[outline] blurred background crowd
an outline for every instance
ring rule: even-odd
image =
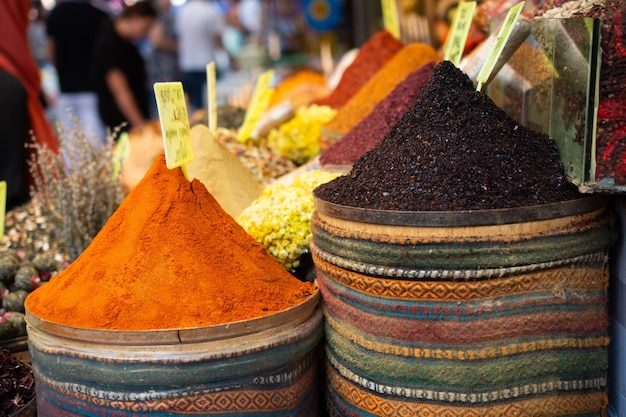
[[[4,93],[0,99],[0,130],[4,132],[0,177],[9,182],[8,210],[28,199],[28,151],[24,145],[32,138],[56,151],[60,144],[56,137],[79,130],[96,142],[105,142],[108,137],[118,138],[121,132],[142,128],[158,117],[152,86],[156,82],[183,81],[190,116],[206,108],[206,64],[216,63],[218,104],[228,103],[245,108],[252,91],[254,78],[265,68],[294,68],[302,64],[329,75],[334,64],[332,59],[360,46],[381,27],[382,14],[380,2],[368,1],[210,0],[9,0],[0,3],[0,88]],[[404,0],[399,2],[402,12],[402,37],[404,42],[423,42],[438,47],[446,33],[436,25],[440,21],[446,26],[450,19],[447,14],[457,1]]]

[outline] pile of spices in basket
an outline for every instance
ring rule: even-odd
[[[315,104],[329,106],[337,109],[342,106],[361,88],[367,83],[372,76],[402,48],[403,44],[394,37],[388,31],[384,30],[375,34],[361,47],[357,56],[350,66],[345,70],[338,85],[329,96],[316,101]]]
[[[247,168],[255,179],[264,185],[271,183],[275,179],[296,169],[295,163],[270,146],[267,138],[263,137],[248,140],[244,145],[237,140],[237,132],[233,130],[218,128],[217,133],[217,140],[239,158],[243,166]]]
[[[228,129],[236,129],[241,126],[245,118],[246,110],[242,108],[225,104],[217,107],[217,114],[218,126]],[[190,123],[191,126],[198,124],[208,126],[208,114],[206,110],[197,110],[192,116]]]
[[[47,284],[33,292],[26,300],[26,311],[45,321],[78,328],[120,330],[146,330],[195,328],[252,319],[279,312],[303,302],[314,293],[314,285],[297,280],[290,274],[229,216],[198,180],[188,181],[180,169],[167,170],[164,156],[160,154],[144,178],[126,198],[86,250],[66,269]]]
[[[345,134],[354,127],[373,110],[376,105],[382,100],[401,82],[412,72],[430,62],[439,62],[440,58],[435,50],[426,44],[414,43],[404,47],[387,63],[355,94],[338,111],[336,115],[323,129],[334,133],[327,136],[336,136],[336,134]]]
[[[388,133],[406,111],[414,102],[419,92],[432,76],[434,64],[428,63],[410,74],[388,95],[375,107],[373,111],[344,136],[340,141],[333,144],[320,155],[320,166],[351,166],[367,151],[379,143]]]
[[[0,416],[11,416],[23,409],[35,396],[35,385],[32,368],[11,355],[9,351],[5,349],[0,349]]]
[[[289,76],[281,81],[274,90],[268,108],[270,108],[281,103],[288,102],[294,109],[311,104],[315,100],[325,97],[328,93],[328,89],[326,85],[326,80],[322,74],[309,70],[301,70]]]
[[[0,249],[20,251],[24,253],[26,257],[30,258],[39,253],[54,251],[65,254],[67,250],[58,230],[51,226],[51,221],[42,208],[39,199],[31,199],[28,203],[14,208],[6,213],[5,220],[5,233],[0,242]]]
[[[436,66],[431,80],[421,91],[413,106],[406,112],[381,143],[365,154],[353,167],[350,173],[314,189],[315,196],[328,202],[349,206],[383,210],[420,211],[448,211],[494,209],[537,205],[570,200],[580,197],[576,187],[567,181],[555,142],[548,136],[525,128],[513,120],[487,96],[476,91],[471,80],[450,62],[445,61]]]

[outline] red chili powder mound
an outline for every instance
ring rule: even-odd
[[[180,169],[167,170],[164,155],[157,158],[144,178],[126,198],[84,252],[67,268],[47,284],[32,293],[26,300],[26,311],[44,320],[72,327],[95,329],[133,330],[176,329],[208,326],[255,318],[278,312],[301,303],[315,292],[313,285],[296,279],[285,270],[249,235],[222,209],[199,180],[187,181]]]
[[[361,47],[358,54],[352,64],[346,68],[339,83],[330,95],[322,99],[316,101],[315,104],[330,106],[334,108],[338,108],[342,106],[387,62],[403,47],[403,44],[387,31],[383,30],[376,33]]]
[[[404,114],[414,103],[420,90],[429,80],[433,73],[434,63],[430,62],[408,75],[394,90],[378,103],[372,112],[363,119],[338,142],[333,144],[320,155],[320,165],[342,165],[349,166],[354,164],[366,152],[382,141]]]

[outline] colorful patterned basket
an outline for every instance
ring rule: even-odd
[[[437,212],[439,226],[421,226],[424,220],[405,213],[408,225],[369,223],[373,218],[384,221],[392,218],[384,213],[357,213],[361,222],[342,218],[356,215],[354,211],[345,214],[318,201],[313,223],[312,251],[318,271],[318,283],[323,299],[326,330],[327,403],[331,416],[579,416],[601,416],[607,404],[606,377],[608,367],[607,250],[614,238],[611,219],[600,198],[583,201],[568,203],[553,216],[540,209],[534,216],[527,210],[489,216],[485,213],[446,217]],[[504,223],[489,225],[490,219],[504,219]]]
[[[300,305],[268,317],[226,325],[175,331],[111,332],[69,328],[42,321],[31,314],[28,318],[29,342],[37,389],[37,409],[39,417],[68,416],[140,417],[189,415],[202,416],[240,416],[249,415],[275,417],[292,416],[319,416],[319,345],[323,336],[322,313],[318,307],[319,293]]]

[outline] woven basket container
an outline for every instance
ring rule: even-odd
[[[603,415],[607,402],[606,389],[608,333],[607,298],[608,277],[607,250],[614,238],[610,216],[599,197],[549,206],[484,212],[448,213],[394,213],[338,207],[316,199],[311,248],[318,271],[318,283],[323,298],[326,332],[327,404],[332,416],[579,416]]]
[[[136,417],[189,415],[204,416],[318,416],[319,401],[319,345],[323,335],[322,314],[318,307],[319,293],[297,306],[267,317],[224,325],[193,329],[135,332],[95,331],[65,327],[43,321],[32,315],[28,315],[29,344],[37,390],[37,412],[39,417],[74,416]]]

